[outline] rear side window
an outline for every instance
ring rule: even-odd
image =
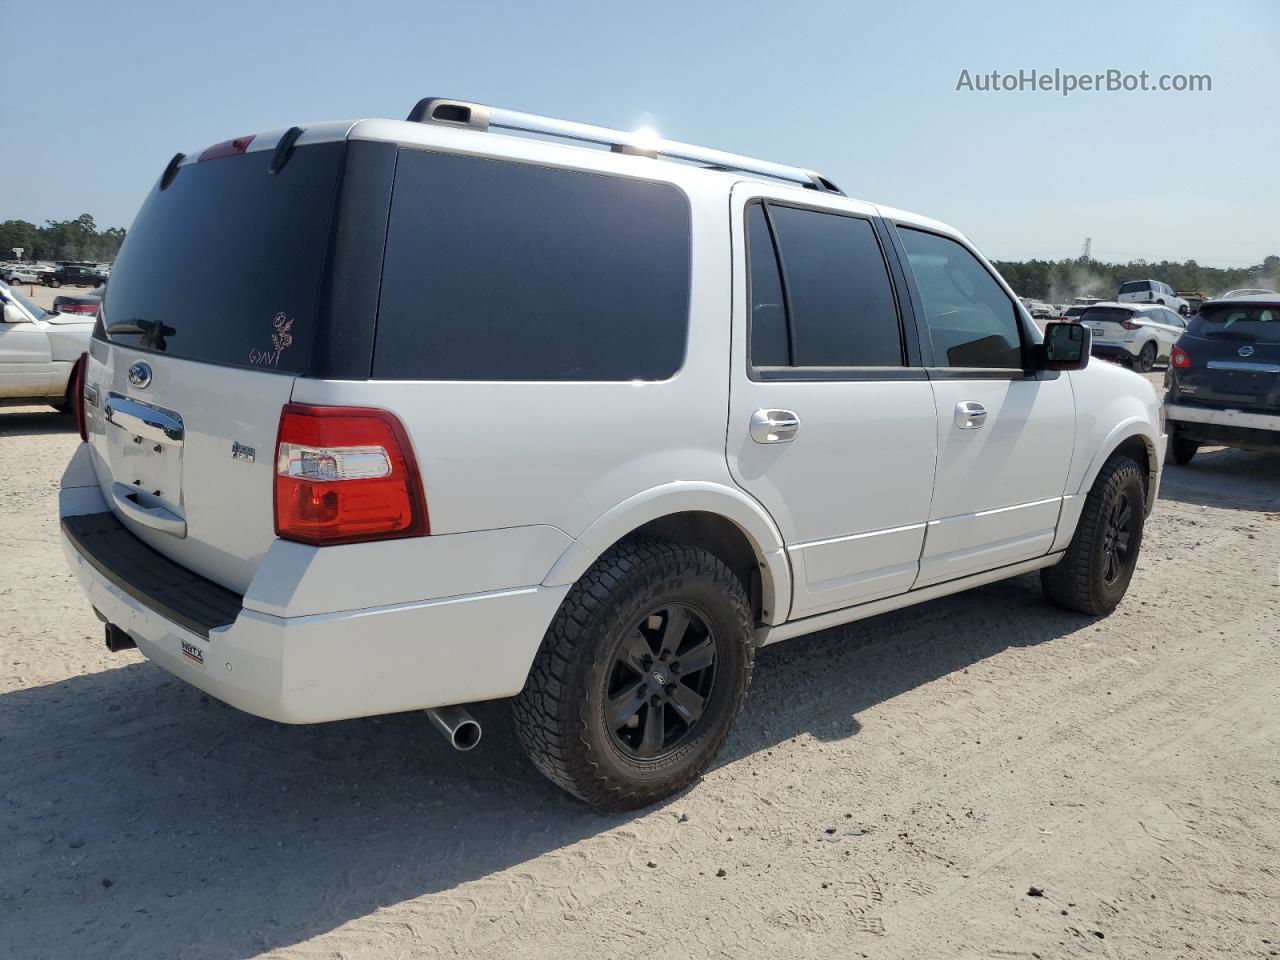
[[[106,336],[111,342],[203,362],[297,373],[307,370],[344,143],[324,143],[298,147],[279,173],[269,173],[272,150],[184,164],[165,190],[153,189],[130,228],[112,272],[102,313]]]
[[[963,245],[949,238],[904,227],[899,231],[922,301],[938,366],[974,368],[1018,369],[1022,367],[1021,341],[1017,313],[1013,302],[995,279]]]
[[[770,204],[755,204],[748,210],[748,236],[752,282],[752,363],[756,366],[785,365],[803,367],[875,367],[904,365],[903,348],[898,313],[885,261],[872,224],[863,218]],[[781,288],[774,292],[773,279],[777,267],[769,263],[773,251],[768,227],[770,222],[781,267]],[[786,309],[778,323],[780,306]]]
[[[688,327],[691,246],[689,206],[682,192],[668,185],[517,163],[402,149],[398,160],[384,265],[373,366],[374,377],[389,379],[478,380],[660,380],[672,376],[683,363]]]

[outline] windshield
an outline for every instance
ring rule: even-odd
[[[23,307],[31,316],[37,320],[41,320],[49,315],[49,311],[41,307],[22,294],[14,287],[5,287],[4,290],[6,296]]]
[[[294,373],[307,369],[344,143],[322,143],[298,148],[278,173],[270,173],[271,150],[184,164],[165,190],[154,189],[132,225],[116,261],[102,311],[104,333],[111,342],[197,361]]]
[[[1208,338],[1237,340],[1262,343],[1280,343],[1280,305],[1220,305],[1204,307],[1192,320],[1188,333],[1194,336]]]
[[[1150,290],[1150,281],[1131,281],[1123,283],[1119,289],[1120,294],[1140,292],[1145,292]]]

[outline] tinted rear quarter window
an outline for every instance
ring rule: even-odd
[[[898,313],[884,259],[872,224],[863,218],[770,204],[767,209],[776,233],[790,317],[792,366],[901,366],[904,362]]]
[[[691,245],[689,205],[683,193],[672,185],[503,161],[402,149],[397,167],[379,307],[373,371],[377,378],[457,380],[660,380],[672,376],[683,364],[688,326]]]
[[[299,147],[279,173],[268,173],[271,150],[183,165],[166,190],[153,189],[130,228],[113,269],[103,307],[107,336],[113,342],[203,362],[299,373],[307,368],[344,144],[328,143]]]

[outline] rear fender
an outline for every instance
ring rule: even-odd
[[[758,503],[739,490],[717,483],[701,481],[677,481],[652,488],[630,497],[593,522],[561,556],[543,582],[544,587],[575,583],[598,558],[614,544],[645,524],[663,517],[686,512],[704,512],[721,516],[733,523],[750,542],[760,566],[763,608],[768,612],[764,622],[774,624],[786,621],[791,599],[791,571],[781,535],[773,521]]]

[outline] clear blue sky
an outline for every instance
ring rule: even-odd
[[[5,132],[0,159],[0,219],[64,219],[90,211],[101,225],[126,225],[170,156],[240,134],[312,120],[404,115],[422,94],[453,96],[612,126],[652,125],[664,136],[813,167],[831,177],[852,196],[922,212],[957,225],[993,258],[1072,256],[1090,235],[1098,259],[1188,259],[1221,266],[1245,266],[1280,251],[1280,3],[1276,0],[861,3],[559,2],[532,3],[294,2],[61,2],[32,19],[30,3],[0,0],[0,22],[23,25],[7,32],[9,55],[0,110]],[[1082,73],[1107,70],[1212,74],[1209,93],[956,93],[960,71],[1055,69]]]

